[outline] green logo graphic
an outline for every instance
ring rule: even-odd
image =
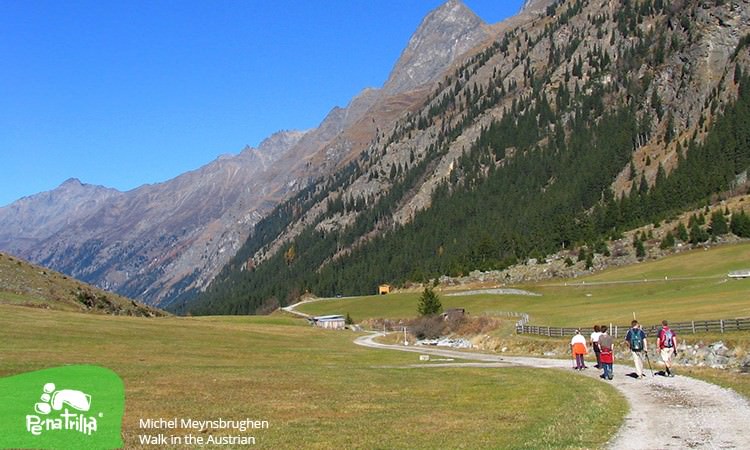
[[[122,447],[121,426],[124,407],[124,388],[122,380],[111,370],[95,366],[78,365],[47,369],[0,379],[0,448],[83,449],[109,449]]]

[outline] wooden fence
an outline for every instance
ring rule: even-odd
[[[669,323],[669,327],[678,334],[712,333],[715,332],[722,333],[734,331],[750,330],[750,318],[735,318],[733,319],[726,319]],[[563,327],[559,327],[537,326],[525,324],[519,322],[516,326],[516,332],[519,334],[533,334],[554,337],[561,337],[574,335],[577,328]],[[608,325],[610,328],[610,334],[618,338],[620,334],[624,335],[631,326]],[[651,325],[642,327],[648,336],[656,336],[662,325]],[[581,327],[580,329],[584,335],[588,334],[593,331],[592,327]]]

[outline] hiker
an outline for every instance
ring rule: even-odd
[[[600,348],[600,363],[603,369],[603,373],[600,378],[611,380],[613,379],[613,368],[614,354],[613,350],[614,342],[614,338],[608,334],[608,328],[605,324],[600,327],[601,332],[598,340],[598,344]]]
[[[625,341],[631,351],[636,371],[637,378],[645,378],[643,371],[643,358],[647,356],[647,346],[646,333],[641,329],[637,320],[633,320],[631,323],[631,327],[628,331],[625,337]]]
[[[596,357],[596,363],[595,368],[600,369],[601,367],[600,350],[600,346],[599,341],[601,333],[601,329],[599,325],[595,325],[593,328],[594,330],[591,334],[590,339],[592,347]]]
[[[666,371],[666,376],[671,377],[675,376],[672,370],[672,359],[677,353],[677,341],[676,334],[670,329],[666,320],[662,320],[662,328],[659,332],[657,343],[660,353],[661,358],[665,365]]]
[[[588,368],[585,366],[584,357],[586,353],[587,355],[588,350],[585,337],[581,333],[579,329],[576,329],[575,334],[571,340],[570,344],[573,355],[576,361],[576,365],[575,370],[582,370]]]

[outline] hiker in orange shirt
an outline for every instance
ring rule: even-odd
[[[571,340],[570,344],[573,355],[576,361],[576,365],[575,370],[582,370],[587,368],[584,361],[584,356],[588,353],[588,349],[586,343],[586,339],[581,333],[579,329],[577,329],[574,336]]]

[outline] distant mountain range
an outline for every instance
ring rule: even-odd
[[[280,202],[307,186],[314,180],[332,173],[354,158],[405,112],[423,103],[429,87],[459,56],[489,38],[486,25],[460,1],[451,0],[428,15],[413,36],[382,89],[365,89],[344,108],[335,107],[317,128],[309,131],[282,131],[268,138],[257,149],[247,148],[237,155],[223,156],[205,166],[163,183],[142,186],[129,192],[120,192],[98,186],[86,185],[75,179],[68,180],[55,190],[24,198],[0,209],[0,249],[50,267],[99,286],[153,304],[165,306],[185,291],[202,291],[248,238],[254,225]]]

